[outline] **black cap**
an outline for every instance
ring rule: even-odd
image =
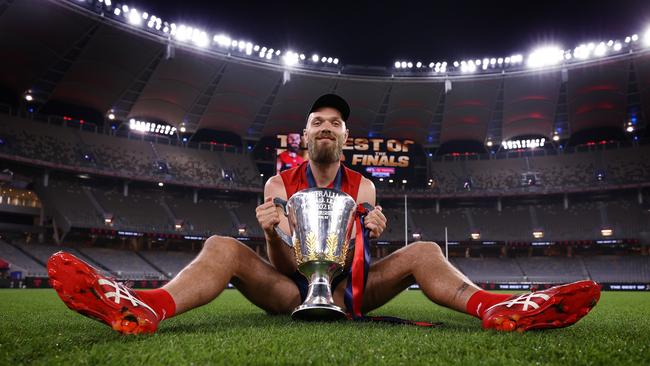
[[[325,107],[330,107],[338,110],[341,114],[343,120],[347,121],[350,114],[350,108],[347,102],[341,97],[335,94],[326,94],[319,97],[313,104],[309,111],[309,115],[316,110]]]

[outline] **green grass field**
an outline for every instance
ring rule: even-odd
[[[600,303],[584,320],[569,328],[536,332],[505,334],[482,330],[478,320],[432,304],[418,291],[406,292],[372,314],[391,315],[417,320],[442,321],[445,325],[436,328],[370,323],[301,323],[292,321],[288,316],[269,316],[253,306],[235,290],[227,290],[211,304],[162,323],[157,334],[149,336],[121,336],[104,325],[69,311],[52,290],[0,290],[0,365],[37,364],[94,365],[99,364],[122,365],[153,364],[290,364],[345,365],[368,364],[515,365],[641,365],[650,365],[650,293],[603,293]]]

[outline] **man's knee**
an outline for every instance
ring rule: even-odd
[[[433,242],[423,241],[419,241],[408,245],[407,247],[411,253],[416,259],[420,258],[435,259],[444,259],[444,256],[440,247],[437,243]]]
[[[202,252],[210,255],[217,254],[222,255],[226,255],[230,254],[234,255],[245,247],[242,243],[232,237],[213,235],[204,242]]]

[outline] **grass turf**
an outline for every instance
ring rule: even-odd
[[[149,336],[121,336],[103,325],[68,310],[52,290],[0,290],[0,365],[37,364],[93,365],[98,364],[124,365],[145,364],[308,364],[347,365],[364,364],[519,365],[548,365],[552,364],[589,365],[647,364],[650,359],[650,293],[603,293],[600,303],[586,318],[570,328],[534,332],[505,334],[482,330],[478,320],[432,304],[418,291],[407,291],[372,314],[398,316],[415,320],[443,321],[444,325],[436,329],[376,323],[301,323],[292,321],[288,316],[269,316],[252,305],[235,290],[227,290],[211,304],[163,322],[157,334]]]

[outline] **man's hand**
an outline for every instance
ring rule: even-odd
[[[256,208],[256,216],[259,223],[262,228],[267,235],[275,235],[275,228],[280,222],[280,214],[278,211],[278,207],[274,205],[272,197],[267,197],[264,202]]]
[[[381,206],[377,205],[374,209],[367,214],[364,220],[365,227],[370,230],[370,238],[376,239],[380,236],[385,229],[387,218],[383,215]]]

